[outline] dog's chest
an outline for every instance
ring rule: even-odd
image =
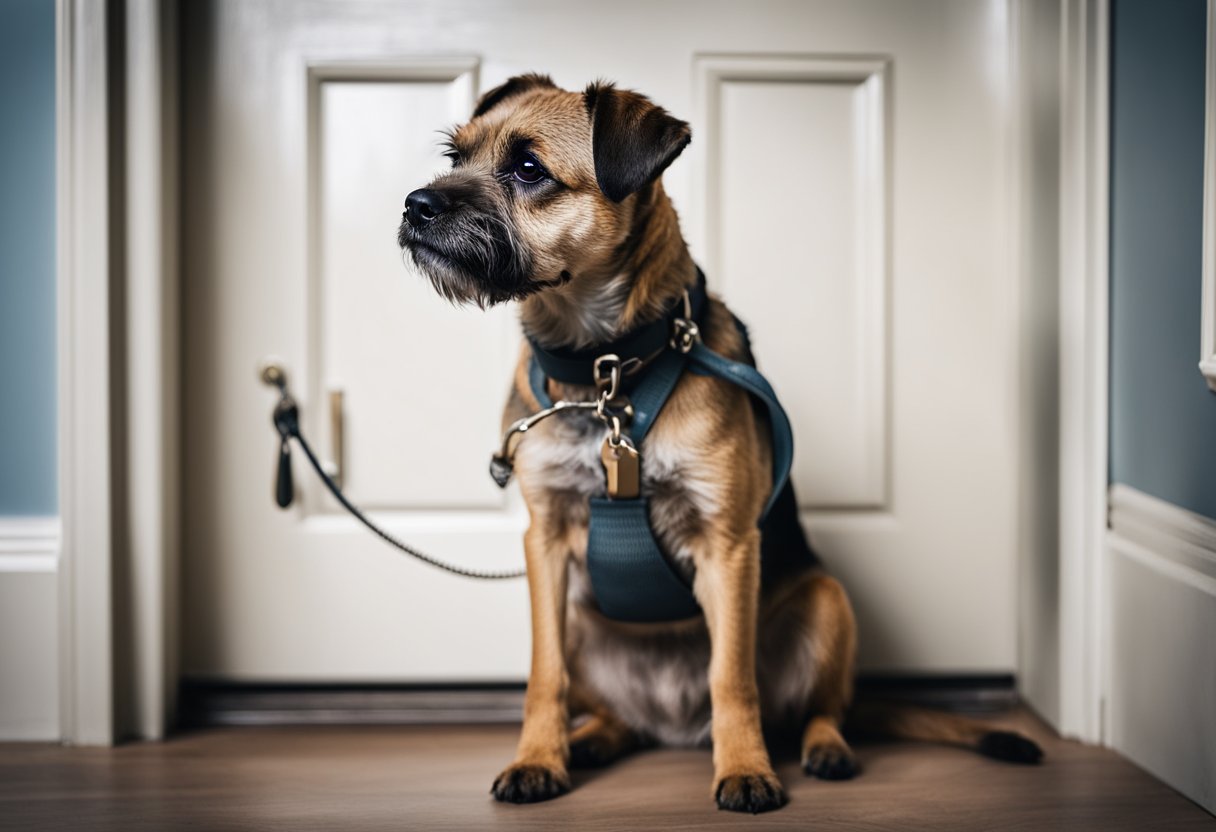
[[[592,414],[582,412],[562,414],[525,437],[516,455],[516,472],[531,505],[541,505],[564,526],[574,563],[571,575],[571,597],[576,600],[587,600],[589,591],[585,570],[586,546],[590,498],[606,496],[606,477],[600,453],[608,431]],[[700,472],[693,442],[677,442],[665,437],[656,427],[641,446],[641,498],[647,501],[652,529],[658,543],[688,579],[694,571],[693,553],[689,546],[705,519],[715,512],[719,503],[718,486]]]

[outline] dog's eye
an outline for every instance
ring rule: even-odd
[[[535,184],[545,177],[545,170],[533,156],[526,154],[520,157],[514,164],[511,175],[518,181],[527,184]]]
[[[461,160],[459,152],[453,149],[444,152],[443,155],[450,160],[453,168],[458,167]]]

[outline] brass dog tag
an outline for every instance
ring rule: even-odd
[[[622,437],[620,445],[614,448],[609,438],[605,438],[601,451],[601,457],[606,472],[608,496],[612,499],[633,499],[638,497],[640,489],[639,454],[629,439]]]

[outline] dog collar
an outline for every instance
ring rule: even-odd
[[[582,350],[543,347],[529,336],[528,340],[535,358],[545,376],[562,384],[595,386],[594,364],[597,357],[612,353],[619,357],[627,375],[644,364],[667,347],[672,338],[677,319],[689,319],[699,324],[706,305],[706,281],[703,273],[698,266],[696,283],[687,290],[688,308],[683,294],[657,319],[636,327],[613,341]]]

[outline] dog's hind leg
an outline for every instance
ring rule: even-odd
[[[835,579],[823,573],[815,573],[808,577],[800,598],[790,599],[795,603],[801,602],[801,611],[809,640],[814,680],[807,708],[808,718],[803,731],[801,746],[801,764],[805,773],[823,779],[838,780],[852,778],[859,771],[855,756],[840,732],[844,714],[852,699],[856,643],[856,626],[851,606],[842,585]]]
[[[638,734],[605,709],[591,714],[588,719],[573,730],[570,737],[570,756],[569,767],[574,768],[593,768],[605,766],[641,748],[644,744]]]
[[[956,714],[889,702],[859,702],[850,715],[850,727],[856,726],[859,733],[871,736],[946,744],[967,748],[994,759],[1023,764],[1037,764],[1044,755],[1037,743],[1020,732],[1004,729],[991,723]]]
[[[606,766],[646,744],[639,735],[620,719],[580,681],[576,664],[572,669],[569,693],[570,717],[586,716],[585,720],[571,731],[569,742],[570,747],[569,768],[593,768]]]
[[[802,737],[802,765],[805,773],[824,779],[847,779],[858,773],[855,757],[839,730],[847,710],[850,734],[941,743],[969,748],[986,756],[1015,763],[1037,763],[1043,755],[1038,745],[1027,736],[986,722],[955,714],[894,703],[866,701],[851,706],[856,636],[853,613],[843,588],[836,580],[824,574],[812,574],[806,586],[790,595],[776,615],[794,617],[774,620],[778,626],[789,627],[803,621],[809,642],[814,681],[808,705],[808,717]]]

